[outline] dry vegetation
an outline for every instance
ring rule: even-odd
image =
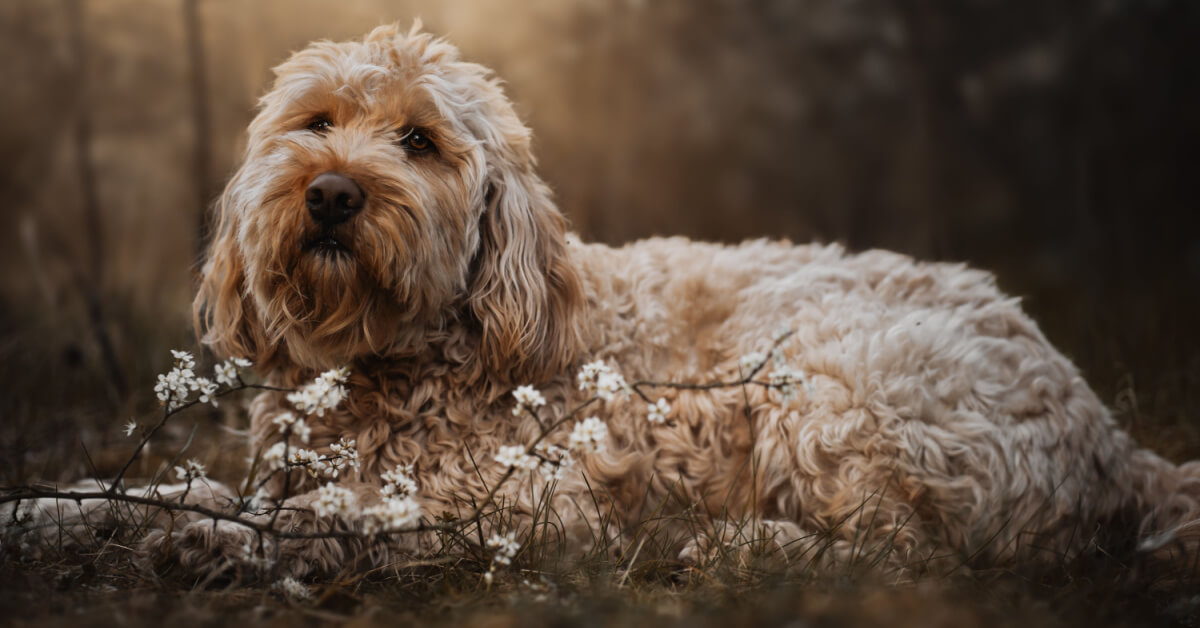
[[[0,353],[0,485],[114,476],[134,446],[119,426],[154,414],[153,376],[169,367],[168,348],[193,345],[187,312],[205,207],[235,163],[255,98],[270,80],[269,68],[311,39],[353,37],[382,22],[422,16],[430,30],[448,35],[470,57],[497,69],[536,135],[544,170],[564,211],[585,238],[616,242],[662,232],[729,241],[759,235],[845,241],[855,248],[879,246],[992,268],[1074,360],[1139,440],[1177,460],[1200,457],[1200,222],[1190,191],[1200,119],[1199,4],[1186,0],[1110,0],[1095,3],[922,0],[876,3],[817,0],[796,3],[516,1],[118,0],[17,0],[0,5],[0,77],[8,88],[0,102],[0,182],[8,228],[0,231]],[[1121,556],[1089,555],[1040,572],[979,571],[894,588],[853,564],[834,574],[719,562],[706,569],[687,569],[649,543],[635,561],[523,562],[488,587],[480,578],[488,565],[474,559],[345,576],[314,585],[315,601],[296,604],[261,586],[225,581],[198,583],[170,570],[148,570],[132,562],[130,534],[119,531],[79,550],[34,561],[0,547],[0,610],[7,621],[28,625],[278,622],[479,625],[543,623],[598,625],[882,624],[955,626],[1197,623],[1195,581],[1163,587]],[[218,479],[237,481],[245,468],[244,413],[231,403],[181,414],[143,453],[129,475],[147,478],[181,453],[208,462]]]

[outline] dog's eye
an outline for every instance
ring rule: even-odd
[[[401,139],[401,145],[405,148],[413,152],[424,152],[434,149],[433,143],[426,134],[419,130],[413,129]]]
[[[309,123],[306,128],[315,133],[322,134],[332,127],[332,123],[325,117],[318,117]]]

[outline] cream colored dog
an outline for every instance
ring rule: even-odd
[[[341,438],[356,440],[362,467],[338,479],[365,507],[377,501],[385,472],[412,464],[425,519],[470,511],[510,468],[495,458],[503,445],[530,445],[542,429],[533,412],[514,413],[514,388],[533,384],[548,400],[536,416],[557,419],[589,397],[574,378],[582,364],[602,360],[632,381],[695,383],[738,380],[755,362],[742,356],[771,352],[777,328],[793,331],[778,347],[779,359],[806,376],[791,400],[763,384],[700,390],[640,385],[651,399],[666,398],[666,421],[649,421],[646,401],[635,395],[588,407],[608,425],[602,448],[563,473],[551,495],[538,479],[510,481],[495,495],[523,539],[543,498],[550,501],[555,538],[567,551],[586,551],[602,537],[620,547],[631,525],[650,515],[689,512],[710,524],[678,546],[686,560],[703,560],[713,548],[757,537],[788,557],[838,560],[878,549],[885,565],[905,570],[947,570],[970,560],[998,566],[1071,554],[1089,544],[1098,523],[1130,521],[1129,540],[1161,552],[1194,545],[1200,467],[1173,465],[1133,444],[1078,373],[988,274],[959,265],[923,263],[882,250],[850,255],[840,247],[753,241],[735,247],[656,238],[617,249],[574,239],[535,169],[529,134],[488,69],[460,60],[455,48],[426,34],[381,26],[360,41],[314,44],[284,62],[252,125],[244,163],[220,199],[218,225],[196,301],[197,326],[218,356],[251,356],[270,383],[298,387],[326,368],[350,365],[349,399],[336,410],[310,419],[312,449],[326,456]],[[330,572],[355,557],[375,562],[432,549],[433,533],[410,533],[372,542],[359,538],[283,540],[278,555],[291,575]],[[253,536],[236,525],[200,521],[174,533],[172,549],[189,568],[207,569]],[[289,530],[316,530],[325,524],[309,511],[323,481],[294,470],[285,495],[282,480],[270,484]],[[281,393],[267,392],[252,404],[253,445],[261,452],[283,438],[276,417],[293,409]],[[547,439],[565,448],[569,426]]]

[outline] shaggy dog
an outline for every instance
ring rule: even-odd
[[[607,421],[605,445],[562,471],[552,492],[538,480],[507,482],[493,497],[520,540],[541,517],[553,520],[554,538],[565,552],[585,552],[603,539],[618,548],[630,526],[653,514],[668,526],[672,512],[709,522],[677,537],[684,560],[702,561],[714,548],[765,539],[784,556],[850,560],[865,548],[881,548],[881,564],[908,570],[949,570],[966,562],[1005,565],[1073,554],[1089,545],[1098,525],[1120,519],[1139,529],[1128,541],[1159,552],[1194,551],[1200,466],[1176,466],[1133,444],[1081,377],[989,274],[958,265],[923,263],[883,250],[850,255],[840,247],[755,241],[728,247],[678,238],[645,240],[616,249],[573,238],[536,169],[527,130],[487,68],[460,60],[456,48],[427,34],[381,26],[358,42],[317,42],[283,63],[251,126],[245,159],[218,203],[218,224],[195,303],[198,330],[216,355],[251,357],[268,383],[292,389],[333,367],[349,366],[348,397],[337,409],[309,419],[312,450],[326,456],[341,438],[356,440],[362,466],[339,477],[365,507],[378,502],[384,473],[411,464],[427,522],[483,503],[510,467],[496,458],[503,446],[532,444],[546,421],[563,416],[592,395],[575,384],[581,365],[600,361],[635,381],[693,383],[738,381],[753,364],[742,356],[773,353],[805,384],[790,392],[758,384],[711,388],[640,385],[648,399],[666,399],[666,421],[651,421],[644,398],[620,395],[585,410]],[[376,563],[433,548],[434,533],[410,533],[372,543],[357,537],[280,540],[277,554],[289,575],[328,573],[364,555]],[[182,563],[201,572],[240,550],[254,534],[233,524],[198,521],[174,532],[168,545]],[[287,530],[315,530],[321,524],[311,511],[322,481],[297,470],[269,485]],[[286,437],[276,418],[294,409],[281,392],[266,392],[251,405],[253,446],[260,453]],[[511,392],[529,384],[544,394],[546,405],[522,412]],[[549,435],[547,443],[566,448],[569,428]]]

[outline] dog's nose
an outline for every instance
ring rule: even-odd
[[[354,180],[336,172],[325,172],[314,179],[306,189],[305,197],[306,205],[315,221],[324,226],[333,226],[345,221],[363,208],[365,200],[365,194]]]

